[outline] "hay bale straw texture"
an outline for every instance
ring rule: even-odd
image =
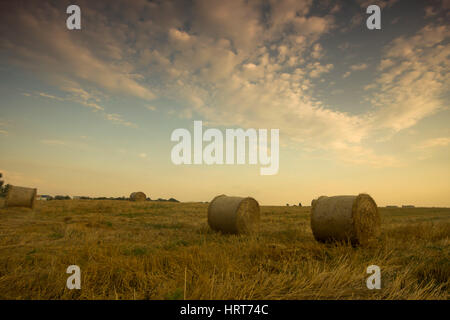
[[[313,234],[316,240],[321,242],[340,241],[350,241],[353,245],[366,244],[369,240],[378,236],[380,232],[380,218],[377,206],[374,200],[368,194],[360,194],[357,196],[336,196],[330,197],[322,196],[312,202],[311,215],[311,226]]]
[[[21,187],[9,185],[8,190],[6,197],[5,206],[6,208],[11,207],[25,207],[33,209],[34,207],[37,190],[36,188],[31,188]]]
[[[147,197],[146,197],[145,193],[141,192],[134,192],[130,194],[130,200],[133,201],[145,201]]]
[[[260,210],[259,205],[257,201],[250,197],[231,197],[224,195],[219,195],[210,202],[208,209],[208,224],[213,230],[223,232],[221,233],[236,234],[247,234],[255,232],[259,230]]]

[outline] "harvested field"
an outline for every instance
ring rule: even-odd
[[[48,201],[37,201],[34,211],[20,208],[3,209],[3,200],[0,201],[0,299],[184,299],[300,299],[448,299],[450,272],[450,209],[430,208],[380,208],[381,230],[379,241],[362,248],[341,244],[323,244],[315,241],[310,228],[310,207],[261,206],[260,233],[249,235],[225,235],[212,231],[207,224],[207,204],[187,203],[76,200]],[[381,267],[382,290],[369,290],[366,286],[366,268],[373,264]],[[82,275],[81,290],[68,290],[66,268],[73,264],[80,266]]]

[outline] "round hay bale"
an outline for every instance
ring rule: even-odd
[[[17,186],[9,185],[7,195],[6,194],[5,206],[6,208],[11,207],[25,207],[33,209],[34,207],[37,190],[36,188],[19,187]]]
[[[210,203],[208,209],[208,224],[213,230],[231,234],[246,234],[255,232],[259,229],[260,210],[258,202],[254,199],[250,197],[245,198],[243,197],[231,197],[224,195],[218,195]]]
[[[145,193],[141,192],[134,192],[130,194],[130,200],[133,201],[144,201],[146,200],[146,196]]]
[[[311,206],[313,206],[316,201],[322,199],[322,198],[326,198],[328,196],[321,196],[317,199],[313,199],[311,202]]]
[[[316,240],[321,242],[340,241],[349,241],[354,245],[365,244],[371,239],[379,235],[380,231],[380,218],[377,206],[374,200],[368,194],[360,194],[357,196],[336,196],[330,197],[322,196],[312,202],[311,215],[311,226],[313,234]]]

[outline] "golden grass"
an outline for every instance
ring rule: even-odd
[[[35,210],[13,208],[0,210],[0,299],[184,299],[249,299],[448,299],[450,268],[449,253],[450,209],[380,209],[382,220],[381,235],[378,241],[364,248],[354,248],[345,244],[325,245],[315,241],[310,229],[309,207],[261,207],[260,233],[256,235],[223,235],[210,231],[206,221],[207,204],[187,203],[70,200],[62,201],[37,202]],[[366,288],[366,267],[373,264],[380,266],[382,275],[382,290],[370,290]],[[66,268],[73,263],[80,266],[82,274],[81,290],[68,290]]]

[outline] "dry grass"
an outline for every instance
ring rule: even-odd
[[[382,220],[382,233],[378,241],[365,248],[354,248],[345,244],[327,245],[315,242],[311,232],[308,207],[261,207],[261,232],[257,235],[223,235],[210,231],[206,222],[207,204],[110,201],[38,201],[34,211],[27,209],[0,209],[0,299],[183,299],[184,295],[189,299],[448,299],[450,267],[449,255],[450,209],[380,209]],[[67,290],[65,269],[72,264],[80,265],[82,273],[82,290]],[[382,274],[382,290],[368,290],[366,286],[366,267],[372,264],[380,265]]]

